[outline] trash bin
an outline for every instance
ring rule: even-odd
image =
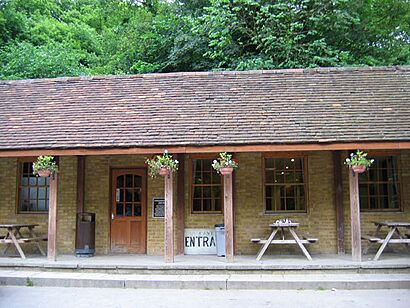
[[[215,227],[216,240],[217,256],[224,257],[226,253],[225,250],[225,231],[224,224],[216,224]]]
[[[77,213],[76,232],[76,247],[75,252],[78,257],[90,257],[94,255],[95,251],[95,213],[83,213]]]

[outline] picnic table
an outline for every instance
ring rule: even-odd
[[[301,224],[294,222],[279,222],[268,225],[272,230],[271,234],[267,240],[259,239],[251,239],[251,242],[263,245],[260,250],[256,258],[259,261],[262,257],[266,251],[269,245],[274,245],[293,244],[298,245],[307,258],[308,260],[312,260],[311,256],[307,250],[304,246],[304,244],[309,244],[314,243],[319,239],[313,238],[303,237],[303,239],[300,239],[295,230]],[[288,233],[292,236],[290,239],[284,236]],[[280,234],[280,238],[276,239],[275,240],[275,236]]]
[[[10,247],[13,245],[19,253],[21,258],[24,259],[26,258],[24,253],[20,244],[28,243],[33,242],[43,256],[47,255],[46,254],[40,245],[40,241],[47,240],[47,236],[37,236],[34,231],[34,228],[38,226],[38,224],[0,224],[0,229],[6,229],[7,231],[6,235],[0,238],[0,244],[7,244],[2,254],[5,255]],[[29,235],[23,235],[21,231],[23,229],[27,229]]]
[[[383,252],[385,248],[388,244],[402,244],[406,245],[407,249],[410,250],[410,231],[410,222],[395,222],[383,221],[379,222],[375,221],[376,229],[374,235],[362,235],[362,239],[368,240],[371,243],[363,253],[367,253],[368,249],[374,244],[382,244],[376,254],[373,260],[377,261]],[[383,227],[390,229],[385,238],[380,235],[380,232]],[[392,237],[396,234],[396,238]],[[402,231],[399,230],[402,229]]]

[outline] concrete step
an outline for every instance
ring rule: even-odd
[[[242,274],[224,275],[226,274],[214,275],[133,275],[90,273],[51,272],[17,271],[0,271],[0,285],[36,286],[51,287],[79,287],[112,288],[171,289],[202,289],[206,290],[257,289],[289,290],[304,289],[318,290],[343,289],[410,289],[410,274],[317,274],[301,275],[287,274],[283,275],[255,274],[250,275]]]

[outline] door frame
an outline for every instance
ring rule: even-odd
[[[109,232],[108,241],[109,252],[111,253],[112,251],[111,243],[112,223],[111,215],[112,211],[112,197],[113,199],[112,190],[112,174],[113,170],[130,169],[143,170],[145,178],[145,184],[146,190],[144,193],[146,202],[145,207],[145,213],[146,213],[144,225],[145,229],[145,254],[147,254],[148,240],[148,223],[147,225],[148,217],[148,178],[147,180],[148,175],[146,166],[110,166],[109,171],[109,203],[107,215],[108,215]]]

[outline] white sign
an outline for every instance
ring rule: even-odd
[[[191,254],[216,254],[216,242],[215,229],[185,229],[184,236],[184,253],[188,255]]]

